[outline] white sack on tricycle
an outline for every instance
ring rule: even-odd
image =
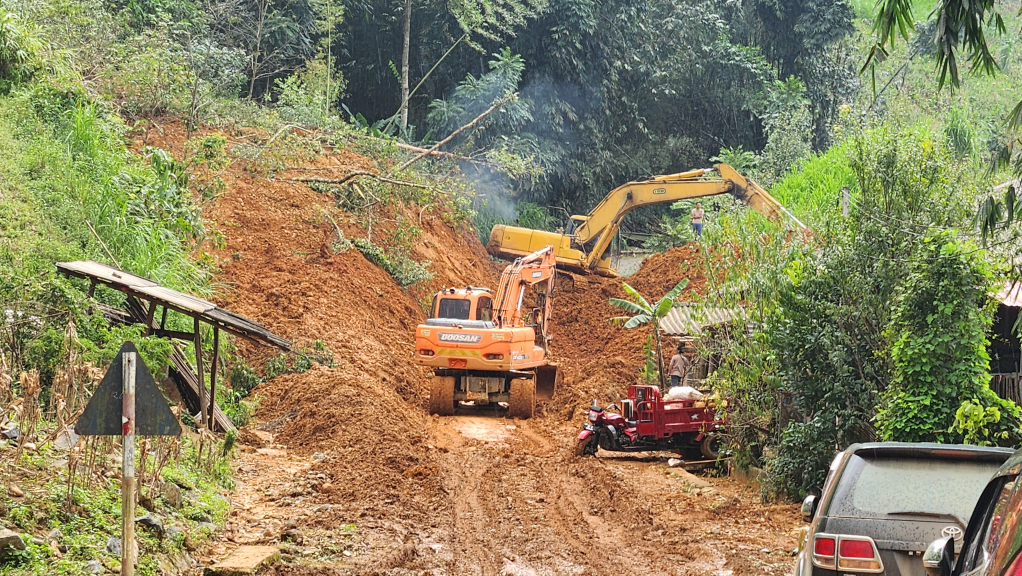
[[[699,400],[705,395],[691,386],[676,386],[670,388],[666,395],[664,397],[665,400]]]

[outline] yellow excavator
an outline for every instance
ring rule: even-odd
[[[530,254],[547,246],[553,246],[558,267],[582,273],[594,272],[606,276],[616,276],[610,256],[605,254],[625,215],[636,207],[687,199],[712,196],[728,193],[771,219],[777,220],[787,217],[801,229],[807,229],[804,225],[756,183],[745,178],[727,164],[717,164],[713,169],[697,169],[669,175],[656,176],[645,180],[629,182],[613,190],[586,216],[570,216],[575,229],[567,233],[543,231],[504,225],[494,225],[486,249],[491,255],[507,260],[513,260]],[[720,177],[707,176],[715,170]]]

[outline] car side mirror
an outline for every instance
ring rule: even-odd
[[[801,515],[804,522],[811,522],[816,511],[817,499],[816,495],[808,495],[804,500],[801,507]]]
[[[932,542],[923,554],[922,562],[925,570],[928,576],[950,576],[954,568],[954,539],[951,537],[943,537]]]

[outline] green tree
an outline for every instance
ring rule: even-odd
[[[654,304],[650,304],[649,301],[627,283],[622,283],[622,287],[628,296],[628,299],[613,298],[609,299],[610,304],[633,315],[612,318],[612,322],[622,325],[627,329],[648,325],[656,347],[655,351],[660,388],[666,391],[666,382],[660,325],[661,321],[674,306],[676,299],[687,285],[689,281],[685,278]]]
[[[981,408],[980,428],[989,429],[985,437],[1012,445],[1019,441],[1018,409],[1013,403],[999,399],[989,388],[988,332],[993,319],[989,296],[992,287],[992,274],[973,244],[959,240],[952,232],[932,232],[922,241],[893,300],[893,312],[886,333],[892,365],[892,381],[875,419],[883,440],[905,441],[960,442],[965,440],[963,426],[957,425],[960,409],[966,404],[962,419],[969,422],[973,406]]]

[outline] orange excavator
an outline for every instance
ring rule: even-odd
[[[416,363],[434,368],[430,393],[430,413],[452,416],[459,405],[489,406],[506,406],[509,416],[525,419],[533,416],[537,398],[546,399],[553,397],[559,369],[549,359],[549,344],[552,339],[549,327],[553,299],[556,259],[552,245],[518,258],[503,271],[496,293],[481,287],[445,288],[434,296],[428,320],[416,328]]]

